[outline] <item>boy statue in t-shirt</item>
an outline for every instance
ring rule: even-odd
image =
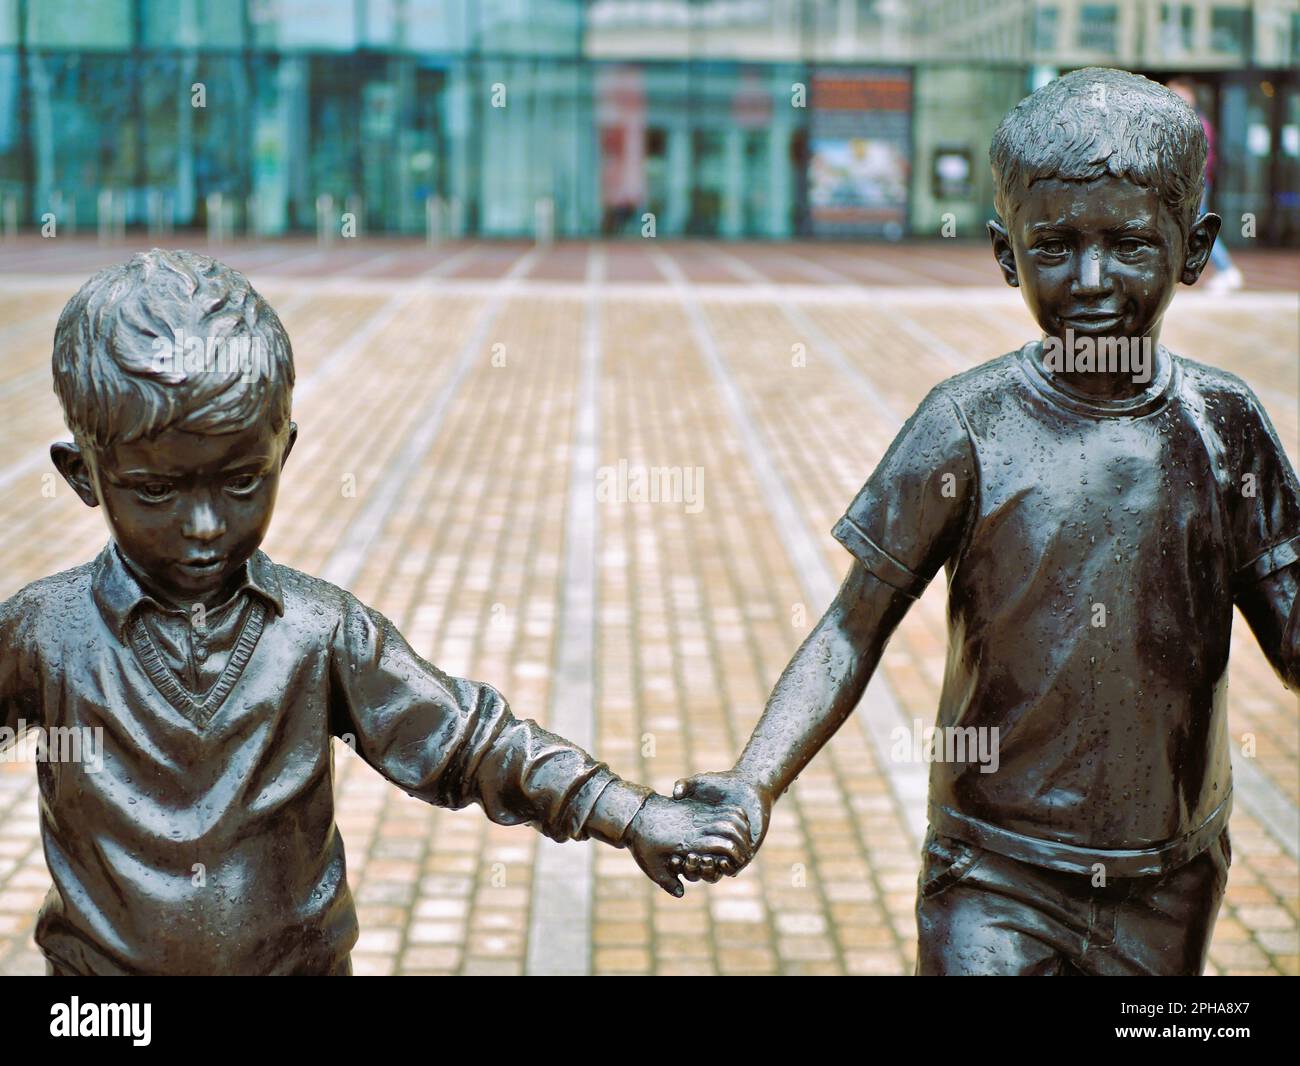
[[[1197,974],[1201,971],[1231,862],[1227,826],[1233,792],[1225,702],[1233,605],[1240,607],[1268,659],[1288,689],[1299,684],[1300,485],[1257,398],[1238,377],[1173,354],[1159,344],[1161,320],[1179,282],[1193,284],[1205,265],[1222,220],[1198,213],[1207,143],[1196,114],[1172,92],[1144,78],[1116,70],[1084,69],[1049,83],[1012,109],[994,136],[991,153],[999,221],[988,224],[995,256],[1008,284],[1019,287],[1044,337],[936,386],[912,415],[833,533],[856,559],[833,604],[788,665],[734,770],[680,781],[676,793],[746,806],[755,845],[761,841],[775,800],[857,706],[893,629],[942,566],[948,575],[949,650],[937,719],[946,762],[936,747],[930,775],[929,822],[917,898],[918,974]],[[712,859],[689,854],[680,863],[687,877],[715,877]]]
[[[384,777],[412,796],[449,809],[477,803],[496,824],[530,823],[555,840],[590,839],[628,849],[646,874],[672,895],[683,892],[670,864],[682,852],[710,852],[709,879],[744,865],[750,835],[743,814],[698,801],[674,802],[621,779],[569,741],[516,717],[490,685],[447,675],[418,655],[386,618],[326,581],[274,563],[258,549],[270,523],[281,473],[299,432],[290,415],[294,370],[290,340],[274,312],[241,274],[203,255],[155,249],[94,275],[66,305],[55,332],[53,380],[74,440],[52,446],[53,462],[84,504],[102,507],[113,538],[94,561],[34,583],[0,604],[0,747],[31,725],[59,738],[62,757],[38,763],[42,840],[53,883],[37,924],[36,939],[54,975],[347,975],[358,928],[334,811],[333,737],[341,738]]]

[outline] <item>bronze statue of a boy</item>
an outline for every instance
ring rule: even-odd
[[[202,255],[155,250],[93,276],[68,303],[56,327],[54,383],[75,442],[53,445],[52,460],[83,502],[103,508],[113,538],[95,561],[30,584],[0,606],[0,726],[103,730],[97,765],[43,760],[38,768],[42,838],[53,882],[35,936],[54,974],[347,974],[358,929],[334,815],[332,737],[347,737],[359,755],[404,792],[453,809],[477,801],[497,823],[531,822],[555,840],[592,838],[631,850],[642,869],[669,893],[682,893],[670,859],[688,850],[709,852],[712,875],[740,868],[749,856],[744,815],[694,801],[684,805],[623,781],[572,744],[512,715],[495,688],[446,675],[419,657],[387,620],[338,587],[270,561],[259,549],[270,521],[281,471],[298,435],[289,413],[294,374],[290,342],[276,315],[240,274]],[[243,345],[244,357],[190,362],[163,351],[183,337]]]
[[[1008,284],[1019,287],[1044,337],[936,386],[907,422],[833,533],[856,559],[833,604],[788,665],[735,768],[679,782],[676,794],[744,805],[757,846],[777,798],[855,708],[894,628],[941,567],[948,573],[949,650],[937,722],[945,730],[998,731],[997,771],[972,761],[932,762],[927,838],[918,888],[918,974],[1200,974],[1231,862],[1227,826],[1233,794],[1225,700],[1233,604],[1238,605],[1285,686],[1300,688],[1300,486],[1258,398],[1239,378],[1160,347],[1161,319],[1179,283],[1193,284],[1205,266],[1222,220],[1198,213],[1207,145],[1198,117],[1176,94],[1144,78],[1116,70],[1085,68],[1047,84],[1012,109],[994,136],[991,153],[1000,222],[989,223],[994,254]],[[688,878],[715,875],[713,860],[696,854],[681,864]]]

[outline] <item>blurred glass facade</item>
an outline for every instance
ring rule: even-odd
[[[1263,242],[1300,244],[1300,0],[1081,3],[1071,0],[98,0],[0,0],[0,195],[28,225],[52,212],[62,225],[94,226],[110,211],[124,225],[203,226],[218,212],[226,230],[270,235],[315,228],[319,216],[351,211],[369,232],[531,236],[543,217],[559,236],[643,233],[745,237],[938,235],[945,225],[972,236],[993,209],[986,146],[1002,114],[1045,77],[1082,64],[1119,65],[1154,76],[1191,75],[1219,138],[1214,207],[1231,216],[1252,215]]]

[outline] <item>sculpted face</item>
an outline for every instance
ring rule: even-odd
[[[245,429],[225,434],[200,434],[170,428],[154,438],[121,443],[87,458],[75,445],[55,445],[55,462],[86,503],[103,505],[110,530],[125,558],[145,577],[151,588],[176,604],[203,603],[212,607],[222,600],[266,535],[273,510],[281,469],[296,438],[297,428],[291,422],[277,433],[262,421]]]
[[[1155,191],[1110,176],[1087,183],[1051,179],[1035,183],[1024,197],[1010,232],[1021,286],[1029,309],[1046,335],[1061,336],[1067,327],[1082,334],[1144,336],[1157,326],[1172,297],[1181,269],[1182,234]]]
[[[1191,285],[1203,270],[1220,223],[1218,216],[1202,215],[1185,234],[1156,190],[1108,175],[1090,181],[1040,180],[1022,193],[1005,227],[989,223],[995,255],[1008,283],[1021,288],[1027,305],[1045,335],[1065,342],[1067,328],[1076,337],[1158,338],[1161,322],[1179,281]]]

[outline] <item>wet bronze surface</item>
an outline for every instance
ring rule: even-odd
[[[61,974],[344,974],[358,931],[334,809],[332,741],[338,737],[394,785],[429,803],[456,809],[476,802],[498,824],[530,823],[554,840],[597,840],[628,849],[645,874],[674,896],[683,890],[670,862],[686,851],[708,852],[719,877],[750,858],[744,816],[696,801],[672,801],[623,780],[580,748],[513,713],[492,686],[449,676],[416,654],[388,620],[333,584],[271,562],[258,548],[269,526],[279,480],[298,434],[290,415],[292,351],[277,318],[241,275],[205,256],[154,250],[94,276],[65,307],[55,339],[54,382],[75,440],[52,446],[52,460],[84,504],[102,509],[113,538],[96,560],[27,586],[0,606],[0,706],[7,731],[39,726],[101,736],[95,761],[61,757],[39,763],[41,833],[53,883],[35,934],[54,971]],[[244,336],[261,342],[260,353],[239,363],[170,361],[157,342],[184,335],[217,345]]]
[[[774,803],[856,707],[895,627],[941,567],[948,578],[948,656],[937,724],[970,733],[966,756],[933,760],[929,785],[932,831],[1012,861],[1006,869],[1056,870],[1080,907],[1109,880],[1139,895],[1182,873],[1226,831],[1232,788],[1225,700],[1233,605],[1239,606],[1284,685],[1300,687],[1296,588],[1300,545],[1300,484],[1257,397],[1237,377],[1168,352],[1159,342],[1162,319],[1178,284],[1197,281],[1221,224],[1217,215],[1197,215],[1206,142],[1196,115],[1172,93],[1132,74],[1094,68],[1059,79],[1013,109],[995,139],[992,154],[1002,219],[989,225],[994,254],[1008,284],[1019,288],[1043,332],[1042,339],[940,384],[923,400],[834,531],[855,560],[834,603],[787,667],[735,768],[680,781],[675,793],[745,806],[756,845],[762,842]],[[924,972],[968,972],[981,925],[1016,920],[990,887],[977,906],[955,910],[943,924],[917,916]],[[1219,895],[1212,905],[1185,907],[1188,949],[1167,972],[1200,972]],[[1049,962],[1019,962],[1008,940],[1001,972],[1052,972],[1084,967],[1062,940]],[[1149,931],[1129,923],[1133,969],[1143,971],[1141,944],[1159,936],[1156,917]],[[972,757],[986,736],[996,760]],[[1100,362],[1101,345],[1130,362]],[[934,949],[936,935],[955,947],[945,954]]]

